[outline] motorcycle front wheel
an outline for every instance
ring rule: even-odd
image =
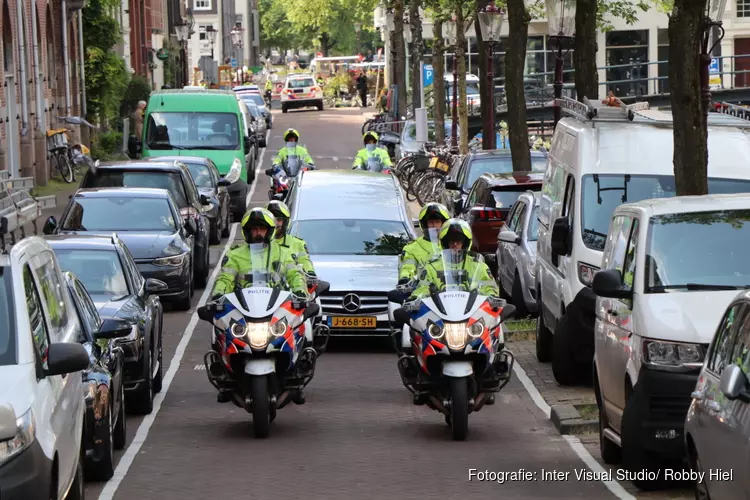
[[[453,440],[463,441],[467,438],[468,430],[468,417],[469,413],[468,406],[468,377],[450,378],[449,387],[451,404],[450,411],[450,423]]]
[[[267,438],[270,432],[271,413],[270,400],[268,390],[268,380],[266,375],[260,376],[252,376],[250,380],[250,390],[252,401],[252,414],[253,418],[254,434],[256,438]]]

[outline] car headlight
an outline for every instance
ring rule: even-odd
[[[584,285],[588,287],[592,286],[594,276],[596,272],[600,270],[600,268],[589,264],[578,262],[578,273],[579,281]]]
[[[230,330],[231,333],[234,337],[239,338],[243,337],[246,333],[246,326],[242,324],[238,323],[235,323],[231,325]]]
[[[278,337],[282,336],[286,333],[288,326],[287,320],[284,318],[282,318],[276,322],[269,325],[269,331],[273,336]]]
[[[16,420],[16,434],[13,438],[0,442],[0,466],[29,447],[35,441],[35,422],[32,410],[30,408],[27,412]]]
[[[467,327],[467,332],[470,337],[475,339],[481,336],[485,331],[485,327],[484,323],[482,319],[478,320],[478,321]]]
[[[232,163],[229,171],[225,177],[225,179],[231,183],[237,182],[240,178],[242,168],[242,164],[238,158],[235,158]]]
[[[184,254],[156,259],[153,261],[153,265],[167,267],[178,267],[182,266],[188,253],[184,253]]]
[[[467,338],[467,328],[466,323],[446,323],[444,329],[446,342],[449,348],[455,350],[463,349],[466,344]]]
[[[433,339],[437,340],[443,337],[444,335],[444,329],[442,328],[438,325],[432,322],[431,321],[427,329],[429,334]]]
[[[261,323],[247,323],[246,330],[251,347],[258,349],[264,348],[268,343],[271,330],[269,322],[265,322]]]
[[[660,341],[647,339],[643,341],[642,360],[643,363],[653,368],[695,368],[701,366],[705,358],[705,349],[699,344]]]

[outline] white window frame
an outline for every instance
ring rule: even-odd
[[[193,0],[193,4],[194,6],[193,10],[196,11],[204,11],[211,10],[212,8],[212,0]]]
[[[741,18],[750,18],[750,1],[746,0],[736,0],[736,17]]]

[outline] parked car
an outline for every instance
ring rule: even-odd
[[[467,197],[465,207],[461,200],[457,200],[454,206],[457,217],[466,220],[472,228],[473,236],[473,250],[483,254],[492,270],[496,272],[496,254],[499,231],[505,224],[508,213],[521,194],[528,190],[537,191],[541,189],[543,174],[527,172],[516,172],[508,174],[483,174],[476,180]]]
[[[158,293],[161,298],[174,301],[176,309],[189,310],[194,289],[193,276],[194,237],[196,226],[194,219],[188,219],[183,224],[171,196],[166,190],[141,188],[125,189],[80,189],[72,198],[59,223],[51,216],[44,228],[46,234],[71,234],[111,236],[114,232],[124,242],[137,265],[137,269],[146,280],[152,278],[164,283],[151,283],[148,293]],[[111,269],[108,264],[102,271]],[[122,296],[127,295],[121,286]]]
[[[2,498],[35,499],[84,498],[82,433],[84,425],[85,405],[81,390],[81,372],[89,367],[89,355],[80,343],[82,328],[52,249],[41,237],[28,237],[20,240],[8,250],[0,251],[0,371],[0,440],[3,444],[0,460],[0,481]]]
[[[108,480],[114,475],[115,463],[114,450],[125,448],[127,433],[123,379],[123,358],[122,351],[113,339],[129,336],[133,327],[129,322],[121,319],[102,319],[82,282],[70,272],[65,272],[64,276],[67,288],[72,298],[79,320],[83,327],[80,342],[85,347],[90,359],[89,367],[83,374],[83,392],[86,404],[86,413],[83,437],[83,445],[85,452],[85,476],[87,480],[92,479],[102,481]]]
[[[496,254],[497,270],[497,279],[502,295],[509,297],[516,308],[516,317],[522,317],[530,314],[535,316],[537,309],[535,284],[536,250],[539,224],[538,217],[540,197],[540,192],[529,191],[520,195],[507,216],[506,223],[499,232]]]
[[[494,150],[479,150],[471,152],[462,159],[458,165],[453,168],[445,185],[445,189],[441,195],[440,202],[444,204],[452,214],[456,215],[460,213],[465,204],[470,190],[478,178],[484,174],[508,174],[513,172],[512,156],[509,149],[498,149]],[[544,172],[547,164],[547,154],[539,151],[531,151],[531,162],[532,172]]]
[[[210,268],[209,264],[210,222],[203,210],[205,206],[211,206],[209,196],[200,194],[190,170],[182,161],[161,161],[149,159],[145,160],[101,164],[93,171],[88,169],[79,187],[86,189],[93,188],[158,188],[168,190],[178,208],[183,220],[191,219],[196,223],[197,231],[192,235],[195,239],[194,262],[195,286],[202,288],[206,286]]]
[[[253,160],[253,168],[257,168],[257,162],[260,152],[260,146],[257,137],[257,126],[245,102],[237,97],[238,103],[241,111],[242,121],[246,136],[249,138],[250,146],[250,154]]]
[[[232,222],[230,208],[230,196],[227,188],[230,184],[228,180],[221,177],[214,163],[210,158],[187,156],[166,156],[164,157],[155,157],[149,160],[163,162],[178,161],[186,165],[190,172],[200,195],[208,197],[209,204],[203,206],[209,209],[203,211],[209,221],[209,243],[213,245],[220,243],[222,237],[229,237]]]
[[[254,102],[247,100],[244,102],[248,109],[255,126],[255,131],[259,147],[264,148],[266,147],[266,141],[267,125],[264,117]]]
[[[291,212],[290,234],[305,239],[318,277],[330,283],[330,289],[320,297],[323,313],[323,321],[329,326],[331,335],[352,336],[369,335],[386,336],[390,333],[387,292],[393,288],[398,280],[398,262],[403,246],[416,238],[412,222],[409,217],[401,188],[393,176],[364,171],[340,170],[302,171],[287,199]]]
[[[280,96],[282,112],[287,113],[289,109],[296,109],[308,107],[317,107],[318,111],[323,111],[323,93],[321,88],[311,74],[289,74],[286,79],[282,90]]]
[[[556,126],[540,201],[538,250],[536,282],[539,316],[536,338],[539,361],[552,361],[553,373],[558,383],[568,385],[589,381],[594,353],[594,325],[596,297],[591,288],[594,275],[600,268],[612,214],[619,205],[648,199],[673,197],[676,193],[673,160],[673,137],[671,114],[661,111],[649,111],[644,117],[638,107],[617,108],[595,103],[590,111],[597,116],[591,119],[579,114],[581,103],[573,102],[564,112],[571,115],[561,119]],[[750,151],[750,122],[741,118],[710,112],[708,119],[709,134],[708,191],[713,194],[750,192],[750,171],[742,165],[744,152]]]
[[[601,454],[606,463],[617,463],[621,457],[624,467],[632,471],[652,470],[685,459],[684,424],[696,382],[703,391],[706,381],[698,382],[708,347],[725,311],[740,290],[748,289],[750,277],[746,248],[750,241],[750,194],[736,194],[654,199],[620,205],[613,213],[599,270],[593,277],[593,291],[596,295],[594,386],[599,408]],[[732,450],[730,428],[708,423],[719,415],[702,415],[702,427],[709,431],[702,446],[704,460],[715,455],[709,450],[712,445],[724,457]],[[663,475],[656,478],[637,478],[633,483],[642,489],[652,489],[666,485]],[[578,340],[565,337],[580,334],[562,324],[553,340],[576,346]],[[573,366],[575,361],[572,353],[563,366]],[[732,360],[745,357],[740,348]],[[719,469],[730,462],[713,462]],[[747,441],[741,450],[743,457],[747,455]]]
[[[750,385],[748,377],[750,366],[750,292],[744,291],[739,293],[728,307],[714,336],[692,397],[685,424],[685,443],[691,469],[703,477],[696,476],[694,483],[697,499],[739,499],[748,497],[747,481],[743,473],[748,459],[748,441],[750,437]]]
[[[83,283],[102,317],[128,321],[134,327],[127,337],[116,339],[116,345],[122,351],[124,364],[124,387],[133,413],[146,414],[151,412],[153,395],[161,390],[163,374],[162,346],[163,308],[157,293],[168,290],[167,284],[154,278],[144,279],[128,248],[118,236],[59,235],[47,237],[47,241],[54,250],[63,270],[72,272]]]
[[[264,99],[260,92],[237,92],[238,97],[247,103],[249,101],[254,102],[265,119],[268,130],[272,129],[273,123],[273,116]]]

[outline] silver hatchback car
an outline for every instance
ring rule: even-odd
[[[513,304],[516,308],[516,316],[521,317],[531,314],[536,316],[537,310],[535,283],[536,251],[538,227],[538,214],[540,198],[540,192],[527,191],[520,196],[511,209],[506,219],[506,223],[498,234],[498,246],[496,252],[497,264],[497,278],[502,294],[510,297]]]

